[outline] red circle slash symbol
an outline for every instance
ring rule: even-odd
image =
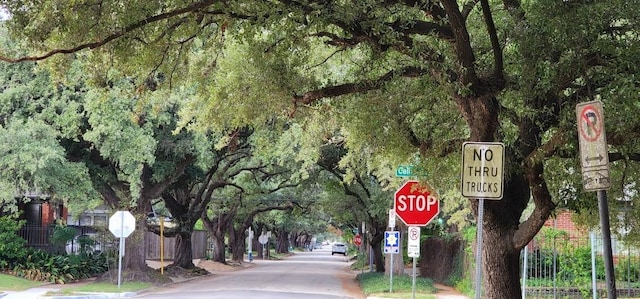
[[[588,104],[581,112],[581,120],[579,124],[579,129],[580,133],[584,139],[590,142],[596,141],[601,135],[603,126],[601,117],[599,112],[592,106]]]

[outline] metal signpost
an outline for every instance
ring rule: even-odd
[[[394,231],[396,223],[396,214],[394,209],[389,209],[388,214],[388,227],[392,230],[385,232],[385,243],[384,254],[390,254],[390,294],[393,290],[393,281],[394,263],[393,258],[395,254],[399,253],[399,241],[400,237],[399,232]],[[393,244],[397,244],[394,250]]]
[[[249,227],[247,231],[247,253],[249,262],[253,262],[252,245],[252,241],[254,237],[254,235],[253,231],[251,227]]]
[[[119,238],[119,253],[118,274],[118,278],[117,285],[119,289],[121,285],[122,262],[122,258],[124,254],[125,248],[125,238],[129,236],[135,229],[135,217],[128,211],[116,211],[109,219],[109,229],[115,237]]]
[[[413,257],[413,277],[412,298],[415,298],[416,260],[420,253],[420,226],[425,226],[434,219],[440,213],[440,207],[438,198],[434,191],[428,184],[415,181],[407,181],[395,192],[394,199],[394,209],[397,216],[409,227],[408,230],[409,237],[408,252],[409,257]]]
[[[500,143],[464,142],[462,152],[462,180],[461,188],[463,196],[469,198],[478,198],[478,209],[476,249],[476,298],[481,299],[482,271],[483,229],[484,207],[484,199],[493,199],[500,200],[503,196],[504,144]]]
[[[606,277],[606,285],[608,294],[607,298],[617,298],[611,241],[607,195],[606,190],[610,189],[609,163],[606,137],[604,123],[604,113],[602,103],[598,101],[583,102],[576,105],[576,113],[583,183],[585,191],[597,191],[600,219],[603,237],[603,248]]]
[[[416,226],[410,226],[408,229],[408,242],[407,251],[408,257],[412,257],[413,261],[412,268],[412,298],[415,299],[416,279],[416,267],[417,259],[420,255],[420,242],[421,232],[420,227]]]
[[[267,251],[265,249],[268,242],[269,237],[263,232],[258,238],[259,243],[262,244],[262,258],[263,260],[266,259],[267,255]]]
[[[393,292],[393,259],[394,255],[399,253],[399,247],[400,235],[398,231],[386,231],[384,241],[385,246],[384,247],[384,254],[390,254],[390,286],[389,293]]]

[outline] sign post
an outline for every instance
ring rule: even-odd
[[[483,229],[484,207],[484,198],[500,200],[503,196],[504,144],[500,143],[463,142],[462,159],[462,185],[461,183],[462,196],[470,198],[478,198],[478,207],[477,230],[476,240],[477,244],[476,249],[476,298],[481,299],[482,271]]]
[[[606,137],[604,123],[604,113],[602,103],[598,101],[583,102],[576,105],[576,113],[583,184],[585,191],[597,191],[600,221],[603,235],[603,248],[606,279],[606,283],[608,294],[607,298],[617,298],[610,231],[608,204],[606,190],[610,189],[609,163]]]
[[[121,285],[122,262],[122,258],[124,254],[125,248],[125,238],[129,236],[135,229],[135,217],[128,211],[116,211],[109,219],[109,229],[115,237],[119,238],[119,253],[118,276],[118,283],[117,285],[119,289]]]
[[[259,243],[262,244],[262,258],[263,260],[267,258],[268,253],[266,250],[266,245],[268,242],[269,237],[263,232],[262,232],[260,236],[258,238]]]
[[[393,283],[394,261],[394,254],[399,253],[399,243],[400,235],[398,231],[394,231],[396,223],[396,213],[394,209],[389,209],[388,214],[388,226],[392,231],[385,231],[385,241],[384,254],[390,254],[390,284],[389,293],[393,292]]]
[[[393,292],[393,270],[394,265],[393,260],[394,255],[399,253],[400,240],[400,236],[399,231],[385,231],[384,246],[384,254],[390,254],[390,284],[389,293]]]
[[[439,214],[440,210],[439,201],[435,192],[428,184],[415,181],[407,181],[395,192],[394,199],[394,209],[397,215],[408,227],[409,242],[408,245],[408,255],[413,258],[413,277],[412,298],[415,298],[416,260],[420,253],[420,226],[425,226],[430,222]]]
[[[407,250],[408,256],[413,258],[412,271],[413,272],[412,279],[412,298],[415,299],[416,281],[416,269],[417,259],[420,255],[420,238],[421,236],[420,227],[416,226],[412,226],[408,228],[408,246]]]
[[[251,227],[249,227],[247,231],[247,253],[249,262],[252,262],[253,260],[252,247],[252,242],[254,235],[254,233]]]

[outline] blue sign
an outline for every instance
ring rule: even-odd
[[[399,231],[387,231],[385,232],[384,245],[384,253],[399,253],[399,249],[400,233]]]

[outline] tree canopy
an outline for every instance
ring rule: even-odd
[[[500,141],[506,145],[505,198],[486,205],[484,242],[492,250],[484,255],[487,298],[519,298],[519,250],[530,241],[557,205],[585,206],[594,195],[582,192],[575,124],[575,104],[591,99],[604,102],[610,155],[613,202],[637,200],[637,169],[640,122],[634,115],[638,111],[639,23],[638,0],[588,1],[527,0],[429,1],[315,1],[311,0],[257,1],[124,1],[30,1],[4,0],[0,2],[11,14],[6,26],[30,48],[29,56],[0,49],[0,59],[12,62],[43,60],[61,74],[73,57],[86,60],[91,81],[98,86],[113,84],[108,72],[115,69],[141,94],[157,88],[188,91],[185,108],[180,110],[182,126],[189,129],[264,126],[278,120],[300,124],[310,145],[295,148],[306,154],[319,143],[344,138],[348,154],[343,157],[340,166],[353,165],[375,175],[390,188],[401,183],[390,175],[398,162],[420,163],[433,187],[448,191],[457,189],[460,159],[459,151],[463,141]],[[530,215],[522,215],[530,202],[534,207]],[[348,183],[356,177],[347,172],[344,178]],[[472,210],[476,211],[477,201],[469,201]],[[165,84],[147,84],[161,78]]]

